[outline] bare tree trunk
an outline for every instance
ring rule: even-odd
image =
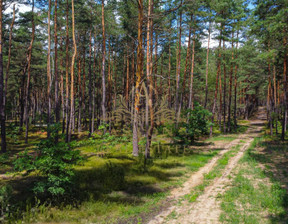
[[[231,52],[232,50],[231,63],[230,73],[229,82],[229,91],[228,108],[228,132],[231,132],[231,115],[232,99],[232,89],[233,75],[234,59],[234,53],[233,49],[234,45],[233,38],[234,40],[234,34],[232,31],[232,47]]]
[[[56,124],[60,123],[60,108],[59,93],[58,74],[58,46],[57,25],[57,0],[55,0],[54,3],[54,55],[54,77],[55,81],[54,85],[55,91],[55,120]],[[58,138],[59,138],[58,134],[58,130],[59,129],[55,130],[56,134],[54,139],[55,143],[58,143]]]
[[[207,53],[206,54],[206,72],[205,89],[205,99],[204,106],[205,110],[207,108],[208,96],[208,82],[209,66],[209,52],[211,33],[211,22],[209,22],[208,37]]]
[[[78,95],[79,99],[78,110],[78,119],[77,123],[78,131],[79,134],[82,130],[81,116],[82,108],[82,86],[81,81],[82,83],[81,76],[81,59],[80,52],[79,50],[78,59]]]
[[[105,72],[105,66],[106,50],[106,46],[105,29],[105,25],[104,8],[104,0],[102,0],[102,36],[103,40],[102,49],[102,72],[101,70],[102,76],[102,103],[101,108],[102,106],[102,112],[103,122],[105,125],[107,121],[106,120],[106,89]],[[105,127],[104,132],[106,132],[106,128]]]
[[[93,123],[92,119],[92,115],[93,99],[93,93],[92,95],[93,89],[92,89],[94,78],[93,80],[92,71],[92,30],[90,31],[89,42],[89,72],[88,77],[89,75],[89,84],[88,88],[89,94],[89,138],[93,132],[92,129],[92,123]]]
[[[4,88],[4,84],[3,65],[3,54],[2,31],[3,27],[2,23],[3,15],[3,2],[4,1],[0,0],[0,116],[1,122],[1,152],[4,153],[7,151],[6,146],[7,148],[6,141],[6,126],[5,121],[6,123],[5,110],[5,104],[4,102],[5,94],[3,86]]]
[[[66,142],[68,142],[69,130],[69,125],[70,121],[69,114],[69,0],[66,0],[66,47],[65,51],[66,57],[65,67],[66,79],[66,104],[65,108],[66,120]]]
[[[168,52],[169,56],[168,69],[168,103],[170,109],[172,107],[171,92],[171,41],[169,41],[169,54]]]
[[[50,59],[51,51],[51,30],[50,26],[51,20],[51,0],[49,0],[48,19],[48,43],[47,62],[47,88],[48,102],[47,121],[47,138],[50,138],[51,130],[50,132],[51,118],[51,84],[52,80],[51,75],[51,57]]]
[[[176,127],[177,125],[177,113],[179,101],[179,85],[180,81],[181,65],[181,51],[182,45],[181,47],[182,30],[182,11],[180,12],[179,27],[179,35],[178,52],[177,59],[176,76],[176,86],[175,101],[175,105],[176,123]]]
[[[225,56],[225,52],[223,52],[223,59],[224,63],[223,65],[224,81],[223,79],[224,83],[223,98],[223,132],[226,133],[226,87],[227,89],[226,84],[227,86],[226,81],[227,76],[226,71]],[[223,51],[225,51],[225,42],[223,39]]]
[[[13,6],[13,16],[12,21],[10,26],[9,39],[9,43],[8,56],[8,60],[6,68],[5,86],[5,92],[4,90],[3,101],[4,107],[5,109],[6,103],[7,92],[8,86],[8,81],[10,68],[11,54],[12,40],[12,36],[13,30],[15,19],[15,3]]]
[[[31,64],[32,50],[33,44],[35,37],[35,32],[34,13],[34,0],[32,2],[32,16],[31,20],[32,24],[32,36],[29,48],[28,47],[27,58],[27,63],[28,61],[27,70],[28,74],[27,79],[25,100],[24,115],[26,125],[25,138],[25,143],[28,143],[28,138],[29,120],[29,101],[30,89],[31,71]]]
[[[126,57],[127,61],[127,65],[126,78],[126,84],[125,97],[127,105],[128,107],[129,103],[129,81],[130,83],[129,78],[130,74],[129,67],[129,63],[130,65],[129,60],[129,52],[128,50],[129,48],[127,43],[127,59]]]
[[[74,9],[74,0],[71,0],[72,8],[72,30],[73,44],[74,50],[72,58],[71,67],[71,92],[70,90],[71,96],[70,117],[69,127],[68,138],[68,142],[72,141],[71,140],[71,134],[73,125],[72,123],[74,119],[74,67],[75,59],[77,52],[77,48],[75,36],[75,26]]]
[[[196,40],[195,33],[195,29],[194,32],[193,39],[192,56],[191,67],[190,80],[190,84],[189,99],[189,103],[188,108],[193,110],[194,106],[193,91],[194,73],[194,69],[195,53],[195,38]]]
[[[234,82],[234,127],[236,130],[237,126],[237,77],[238,65],[236,61],[235,67]],[[238,48],[238,43],[239,43],[238,39],[239,35],[239,30],[237,30],[237,37],[236,52]],[[236,53],[235,59],[237,59],[238,55]]]
[[[190,55],[191,36],[192,30],[192,26],[190,26],[189,30],[188,39],[188,43],[186,56],[184,72],[184,76],[183,78],[181,94],[179,107],[177,116],[177,120],[179,121],[181,113],[183,103],[184,99],[185,92],[186,88],[186,76],[187,72],[189,65],[188,67]],[[193,20],[193,16],[191,16],[191,20]],[[194,44],[194,41],[193,42]]]
[[[218,54],[217,69],[216,81],[215,88],[214,99],[212,111],[212,115],[211,122],[214,123],[214,119],[216,108],[217,101],[218,87],[219,78],[221,71],[221,50],[220,52],[221,44],[221,37],[219,40]],[[213,126],[211,126],[210,129],[210,137],[212,137],[213,133]],[[222,30],[223,26],[221,23],[220,38],[222,34]]]
[[[152,74],[153,66],[152,56],[153,48],[153,21],[152,17],[153,7],[153,0],[149,0],[148,5],[148,13],[147,34],[147,47],[146,54],[147,52],[146,58],[147,62],[146,63],[146,68],[147,78],[149,90],[148,99],[148,103],[150,115],[150,128],[149,125],[149,121],[147,121],[146,125],[147,135],[147,139],[145,152],[145,156],[146,160],[150,155],[150,148],[152,137],[154,126],[154,121],[153,100],[153,91],[154,93],[153,80]],[[147,107],[147,111],[148,113],[148,109]]]
[[[136,74],[135,95],[135,105],[133,124],[133,153],[134,157],[139,155],[138,136],[138,119],[140,103],[140,86],[142,79],[141,81],[143,74],[143,45],[143,29],[142,31],[144,13],[143,10],[143,0],[138,0],[138,37],[137,58],[137,69]]]
[[[286,35],[285,35],[284,36],[283,44],[284,48],[284,59],[283,76],[283,83],[284,81],[283,88],[283,93],[284,97],[283,101],[284,108],[283,112],[282,129],[281,139],[284,140],[285,140],[286,129],[287,121],[287,39]],[[284,34],[287,34],[286,33],[286,30],[284,30]]]

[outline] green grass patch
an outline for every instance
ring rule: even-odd
[[[247,223],[251,224],[264,223],[287,223],[287,216],[288,196],[286,190],[281,187],[281,183],[273,178],[269,170],[269,166],[266,166],[264,172],[258,165],[259,162],[263,163],[267,162],[264,156],[256,153],[255,148],[263,143],[263,138],[256,138],[242,159],[240,168],[236,175],[231,188],[221,197],[222,200],[221,207],[223,211],[220,217],[220,221],[224,223]]]
[[[219,159],[218,158],[217,164],[209,173],[204,175],[204,179],[203,183],[195,187],[191,193],[184,196],[184,198],[190,202],[195,202],[199,196],[203,193],[206,187],[216,178],[221,176],[223,171],[228,163],[230,158],[234,156],[240,149],[241,145],[237,145],[231,150],[227,152]]]

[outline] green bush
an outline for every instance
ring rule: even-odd
[[[9,214],[10,206],[9,202],[12,194],[12,187],[10,185],[6,185],[1,187],[0,188],[0,223],[4,221],[7,217]]]
[[[72,189],[71,188],[73,181],[74,172],[72,168],[73,165],[81,161],[80,151],[72,150],[66,143],[62,143],[55,144],[52,137],[51,139],[43,140],[39,143],[36,150],[32,153],[27,151],[27,150],[19,155],[19,156],[14,162],[14,169],[17,171],[26,171],[27,173],[34,172],[41,178],[35,184],[33,190],[35,194],[40,195],[49,195],[55,197],[65,196],[70,194]]]
[[[209,120],[210,116],[211,118],[211,113],[207,110],[204,109],[199,103],[195,103],[194,109],[193,110],[189,109],[184,113],[184,118],[188,119],[187,120],[186,122],[182,122],[179,124],[179,128],[177,131],[176,135],[176,139],[180,140],[186,143],[193,143],[199,136],[207,134],[211,123]]]

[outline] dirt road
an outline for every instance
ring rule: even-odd
[[[224,193],[227,188],[232,181],[230,175],[233,170],[237,165],[246,150],[248,149],[255,137],[259,136],[264,125],[265,121],[265,111],[260,109],[256,117],[257,120],[250,121],[250,125],[245,134],[239,134],[239,136],[229,144],[214,158],[197,172],[193,174],[183,186],[183,187],[175,189],[171,192],[170,200],[174,200],[174,205],[170,206],[148,222],[150,224],[169,223],[179,223],[183,224],[187,223],[206,224],[210,223],[212,224],[219,223],[219,217],[221,213],[220,202],[217,198]],[[225,168],[220,177],[213,180],[208,187],[205,188],[204,193],[197,198],[196,202],[192,203],[181,199],[185,195],[190,193],[194,188],[202,183],[204,179],[204,175],[210,172],[215,166],[218,160],[227,152],[231,150],[241,143],[241,146],[236,155],[231,158]]]

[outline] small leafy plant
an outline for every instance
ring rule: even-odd
[[[73,165],[78,163],[83,159],[80,155],[80,151],[71,149],[67,143],[61,142],[55,145],[53,137],[50,139],[42,140],[38,145],[35,151],[31,152],[27,151],[27,150],[18,156],[18,157],[14,162],[14,169],[17,171],[25,171],[28,173],[35,172],[40,178],[35,184],[33,190],[35,194],[42,195],[49,195],[57,198],[58,197],[69,195],[71,192],[71,187],[73,180],[74,172],[72,168]]]
[[[193,143],[199,136],[207,134],[210,126],[211,124],[208,118],[212,115],[211,114],[208,110],[204,109],[199,103],[195,103],[194,109],[193,110],[189,109],[184,113],[184,117],[187,118],[187,122],[181,122],[177,131],[176,138],[177,138],[186,143]]]

